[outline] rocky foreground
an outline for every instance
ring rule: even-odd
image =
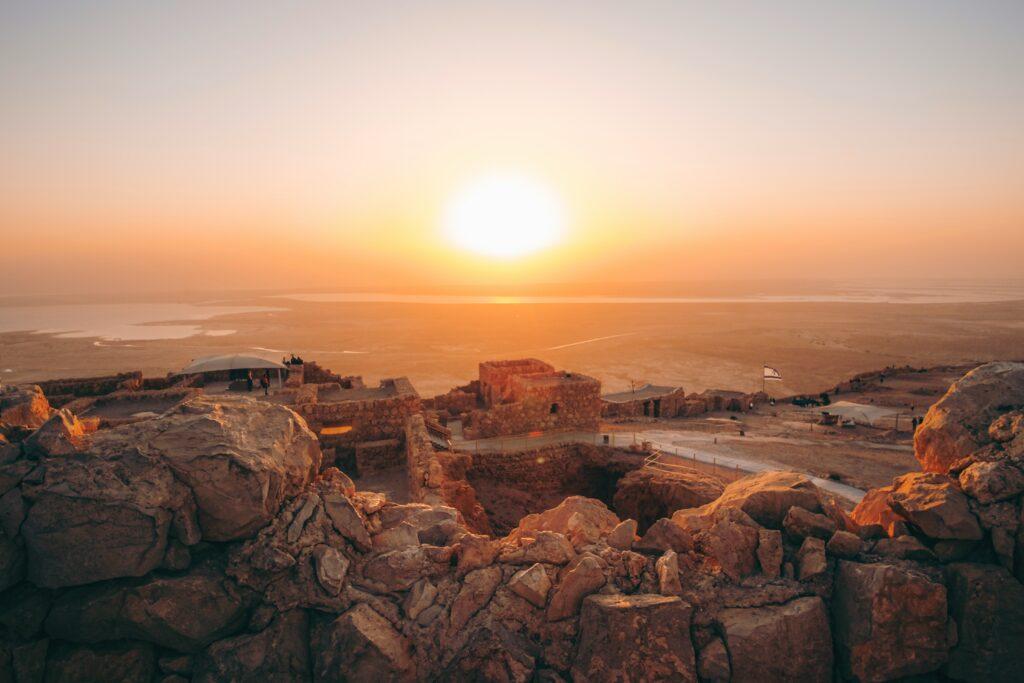
[[[883,681],[915,676],[972,681],[1020,680],[1024,654],[1024,364],[992,363],[967,374],[930,410],[914,441],[923,469],[870,493],[851,515],[799,473],[771,472],[738,480],[705,506],[678,509],[637,536],[637,522],[620,519],[600,501],[572,496],[553,509],[526,518],[500,539],[470,532],[456,509],[442,505],[394,504],[375,492],[356,491],[347,476],[333,468],[322,469],[318,442],[300,417],[286,408],[244,399],[193,398],[160,417],[94,433],[66,409],[55,413],[29,388],[0,393],[0,418],[9,425],[0,450],[0,681],[562,680],[593,681]],[[657,482],[641,482],[643,491],[658,492]]]

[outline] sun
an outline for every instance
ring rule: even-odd
[[[554,245],[561,239],[565,229],[565,213],[558,195],[547,186],[526,176],[510,173],[492,173],[476,179],[459,189],[448,203],[443,217],[443,229],[449,240],[458,247],[483,255],[505,259],[517,258]]]

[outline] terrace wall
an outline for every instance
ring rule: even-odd
[[[295,410],[306,419],[313,430],[319,432],[324,426],[352,426],[351,432],[331,438],[333,444],[353,444],[361,442],[404,438],[405,422],[409,417],[422,411],[421,400],[409,381],[404,378],[382,381],[382,385],[395,387],[395,394],[391,396],[361,400],[330,402],[318,402],[311,392],[297,392]]]
[[[553,366],[536,359],[521,359],[517,360],[491,361],[479,363],[479,391],[485,405],[491,406],[507,402],[511,397],[511,386],[513,378],[520,375],[555,372]]]
[[[660,417],[677,417],[686,415],[686,394],[681,388],[669,394],[653,398],[638,399],[625,402],[610,402],[602,401],[602,416],[609,418],[622,418],[645,417],[644,406],[646,402],[649,406],[647,416],[654,417],[654,400],[660,400]]]

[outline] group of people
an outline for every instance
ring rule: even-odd
[[[288,365],[302,365],[304,361],[301,357],[297,356],[293,353],[290,358],[283,358],[283,364]]]
[[[265,396],[269,396],[269,390],[271,381],[270,377],[269,370],[265,370],[262,376],[260,376],[259,381],[260,386],[264,391]],[[248,370],[246,377],[247,391],[251,392],[254,387],[254,379],[252,370]]]

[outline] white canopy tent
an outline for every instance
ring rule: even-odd
[[[282,371],[287,372],[288,367],[280,362],[257,356],[237,354],[210,356],[195,359],[177,374],[182,375],[198,374],[210,372],[237,370],[276,369],[280,386],[283,386]]]

